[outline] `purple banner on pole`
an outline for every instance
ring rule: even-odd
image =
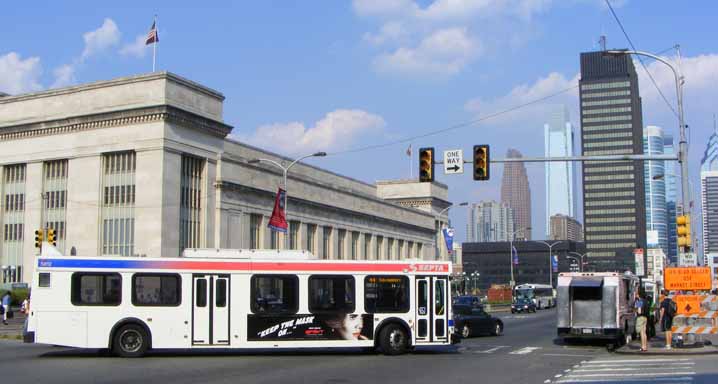
[[[516,247],[514,246],[512,246],[512,261],[514,265],[519,265],[518,253]]]
[[[553,272],[558,272],[558,259],[557,255],[551,255],[551,259]]]

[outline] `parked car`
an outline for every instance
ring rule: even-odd
[[[500,336],[503,332],[504,323],[501,320],[485,312],[483,308],[478,308],[467,305],[454,305],[452,309],[453,310],[455,329],[463,338],[466,338],[481,334]]]
[[[536,305],[532,299],[526,298],[519,298],[512,304],[511,311],[512,313],[523,312],[531,313],[532,312],[536,312]]]
[[[453,297],[452,301],[452,305],[464,305],[476,308],[483,308],[482,301],[479,296],[465,295],[457,296]]]

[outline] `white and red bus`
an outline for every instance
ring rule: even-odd
[[[117,355],[127,357],[143,356],[149,349],[236,348],[298,348],[363,347],[378,349],[387,354],[399,354],[421,345],[447,345],[452,343],[453,325],[450,309],[450,284],[451,264],[447,262],[414,260],[378,261],[319,260],[303,251],[198,249],[185,251],[182,258],[117,257],[63,257],[45,243],[34,273],[30,311],[24,341],[82,348],[108,348]]]

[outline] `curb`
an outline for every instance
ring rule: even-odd
[[[645,352],[641,352],[639,347],[635,349],[625,346],[620,347],[613,352],[617,354],[629,355],[652,356],[680,356],[703,355],[711,355],[718,354],[718,348],[712,346],[699,348],[674,348],[667,350],[657,347],[652,350],[649,346],[649,350]]]

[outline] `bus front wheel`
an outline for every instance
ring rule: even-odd
[[[408,335],[404,328],[397,324],[390,324],[385,326],[380,333],[380,338],[379,343],[384,354],[389,355],[397,355],[405,353],[407,351],[408,343]]]
[[[144,355],[148,348],[149,344],[149,338],[143,327],[136,324],[129,324],[121,327],[115,334],[113,345],[113,352],[120,357],[140,357]]]

